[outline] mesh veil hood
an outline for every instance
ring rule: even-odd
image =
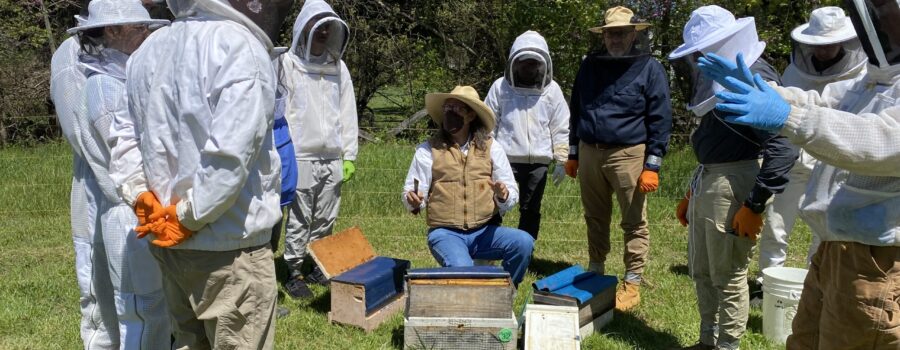
[[[549,47],[544,37],[534,31],[527,31],[517,37],[512,46],[508,58],[506,68],[504,72],[504,77],[507,83],[513,86],[513,65],[518,57],[525,55],[533,57],[535,54],[541,58],[546,67],[546,71],[543,79],[542,88],[548,86],[553,80],[553,67]]]
[[[349,39],[349,26],[340,18],[329,4],[323,0],[306,0],[294,24],[292,34],[292,42],[289,50],[304,61],[310,61],[311,57],[310,49],[308,44],[313,34],[315,27],[304,36],[303,31],[312,20],[321,15],[325,15],[325,17],[317,20],[314,26],[325,25],[334,25],[337,30],[331,34],[332,36],[327,44],[330,48],[329,52],[333,51],[334,63],[340,62],[346,50]]]

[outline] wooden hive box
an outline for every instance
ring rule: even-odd
[[[533,302],[539,305],[574,306],[579,308],[579,322],[582,339],[599,330],[612,321],[616,288],[618,281],[616,277],[599,275],[585,271],[577,265],[534,283]]]
[[[404,305],[406,296],[403,277],[410,266],[409,261],[384,257],[376,256],[372,247],[358,227],[353,227],[339,233],[320,239],[309,244],[309,251],[314,260],[330,283],[331,295],[331,310],[328,315],[331,322],[359,327],[368,332],[376,328],[390,316],[400,311]]]
[[[410,270],[407,276],[409,295],[404,326],[404,348],[409,349],[515,349],[518,336],[518,324],[513,314],[513,289],[509,274],[497,266],[474,266],[476,267],[424,269]]]
[[[512,313],[513,297],[512,283],[508,273],[496,266],[475,266],[471,267],[459,267],[409,270],[408,276],[409,298],[407,302],[406,317],[453,317],[496,318],[501,319],[507,317]]]

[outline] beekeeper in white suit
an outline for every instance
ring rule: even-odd
[[[541,203],[548,175],[549,163],[555,162],[552,180],[555,185],[559,185],[565,177],[564,165],[568,157],[569,119],[570,113],[567,102],[559,86],[553,79],[553,67],[549,48],[544,38],[536,31],[528,31],[516,38],[511,48],[504,76],[494,82],[485,99],[485,103],[494,113],[497,119],[497,126],[494,131],[496,138],[507,154],[520,190],[520,220],[518,228],[528,233],[537,240],[541,219]]]
[[[73,158],[73,174],[70,197],[71,211],[70,219],[75,256],[76,278],[80,293],[81,317],[80,332],[84,349],[115,349],[119,347],[119,336],[114,298],[105,251],[100,230],[98,209],[104,195],[101,191],[96,177],[84,156],[76,128],[77,118],[84,118],[84,87],[86,79],[83,66],[79,64],[78,57],[81,47],[76,35],[66,40],[58,47],[51,60],[50,93],[64,137],[72,148]],[[79,23],[85,18],[79,17]]]
[[[821,93],[793,88],[772,87],[747,72],[744,64],[714,56],[704,59],[703,71],[730,90],[717,95],[722,101],[716,109],[730,112],[726,118],[730,122],[778,132],[824,163],[846,170],[846,180],[836,180],[817,168],[811,178],[801,214],[809,224],[827,228],[821,234],[822,242],[815,255],[806,278],[791,335],[787,341],[787,349],[895,349],[900,342],[900,319],[897,314],[900,291],[900,103],[900,5],[896,1],[846,0],[845,6],[868,58],[867,74],[859,78],[828,85]]]
[[[74,127],[81,151],[98,182],[103,197],[98,208],[99,220],[115,305],[118,327],[119,347],[127,349],[155,349],[168,346],[171,338],[171,328],[163,295],[160,271],[148,249],[148,242],[138,238],[134,229],[139,223],[134,211],[136,197],[123,199],[117,192],[114,185],[114,172],[109,170],[114,159],[111,150],[117,139],[113,131],[115,120],[131,121],[131,117],[127,108],[125,90],[125,66],[130,54],[139,47],[149,33],[150,26],[157,27],[167,24],[167,20],[152,20],[139,0],[93,0],[89,5],[89,16],[77,27],[70,29],[69,33],[78,35],[82,49],[79,55],[79,62],[87,78],[83,95],[85,107],[76,119]],[[140,165],[140,154],[129,156],[132,164]]]
[[[138,229],[153,238],[151,250],[163,273],[163,285],[174,328],[175,348],[204,349],[269,349],[273,347],[275,326],[274,317],[277,294],[274,265],[269,244],[272,228],[282,215],[279,208],[280,160],[273,143],[273,121],[276,81],[272,59],[272,42],[292,5],[292,0],[229,1],[225,0],[168,0],[169,6],[177,18],[171,26],[155,31],[132,56],[126,71],[129,109],[134,117],[148,189],[155,193],[165,208],[150,215],[150,223]]]
[[[312,296],[303,278],[301,267],[308,255],[306,246],[311,242],[331,234],[339,211],[342,183],[351,180],[355,172],[354,162],[358,151],[358,125],[355,95],[349,71],[342,59],[349,39],[349,28],[324,0],[306,0],[294,24],[291,48],[282,61],[287,89],[286,115],[295,147],[299,172],[296,199],[291,205],[286,229],[284,257],[290,271],[290,278],[285,284],[286,291],[295,299]],[[322,273],[316,270],[307,278],[311,282],[325,282]]]
[[[866,72],[866,57],[849,17],[838,7],[823,7],[812,11],[809,22],[795,28],[791,34],[794,46],[790,64],[782,76],[782,85],[820,92],[830,83],[858,78]],[[817,162],[815,158],[801,150],[799,158],[789,174],[789,181],[783,193],[775,195],[772,203],[767,209],[763,228],[759,242],[759,271],[758,282],[762,282],[762,269],[783,266],[786,258],[789,237],[793,229],[809,180],[810,175]],[[817,232],[813,231],[813,241],[808,250],[807,261],[811,261],[819,240]]]

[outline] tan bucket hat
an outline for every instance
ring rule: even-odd
[[[636,23],[632,21],[634,17],[633,11],[623,6],[618,6],[609,9],[606,11],[605,16],[604,25],[602,26],[590,28],[589,31],[595,33],[602,33],[604,29],[609,28],[624,27],[631,26],[635,28],[635,30],[640,31],[652,26],[649,23],[641,22]]]
[[[432,120],[441,127],[443,119],[443,106],[445,101],[450,98],[453,98],[461,101],[474,110],[486,128],[491,132],[495,126],[495,117],[492,111],[481,99],[477,91],[472,86],[457,86],[449,93],[430,93],[425,96],[425,107]]]

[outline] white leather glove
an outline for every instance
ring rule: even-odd
[[[551,176],[552,181],[554,185],[555,186],[559,186],[565,178],[566,174],[565,175],[565,170],[563,165],[555,162],[553,172]]]

